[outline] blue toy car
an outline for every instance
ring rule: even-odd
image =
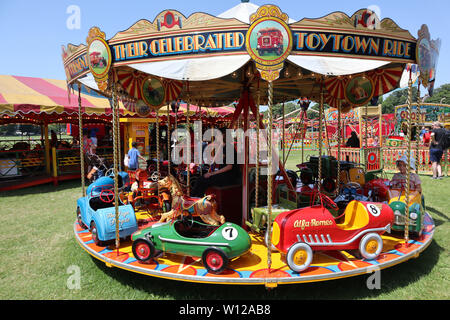
[[[110,241],[116,239],[116,228],[114,198],[114,179],[110,176],[105,176],[99,178],[87,188],[86,196],[82,197],[77,200],[77,218],[79,225],[83,228],[89,228],[94,242],[99,246],[104,246]],[[128,237],[138,229],[138,224],[133,207],[129,204],[125,205],[119,200],[119,234],[120,238],[124,238]],[[129,178],[127,172],[119,172],[119,189],[124,188],[129,183]]]

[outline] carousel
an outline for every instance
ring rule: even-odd
[[[82,83],[112,100],[114,132],[117,138],[120,119],[118,111],[119,102],[143,118],[154,116],[159,124],[160,113],[186,102],[185,137],[187,147],[175,161],[178,138],[167,139],[167,158],[156,161],[157,179],[151,179],[148,168],[127,172],[122,168],[119,138],[114,139],[114,167],[111,173],[86,186],[82,171],[82,194],[75,207],[77,213],[73,228],[76,240],[85,251],[108,266],[155,277],[189,282],[252,285],[260,284],[270,288],[279,285],[329,280],[365,274],[390,267],[419,256],[431,243],[435,226],[433,219],[426,211],[421,190],[410,181],[415,165],[407,165],[404,182],[395,184],[383,175],[380,147],[361,146],[361,164],[341,159],[341,115],[362,106],[367,110],[379,96],[398,88],[402,76],[408,76],[408,65],[417,64],[421,72],[419,84],[432,93],[440,40],[431,40],[427,25],[423,25],[416,38],[388,18],[380,20],[372,10],[362,9],[350,16],[341,12],[334,12],[320,18],[294,21],[276,5],[257,6],[243,2],[217,17],[204,13],[195,13],[187,17],[175,10],[164,10],[151,21],[143,20],[109,38],[98,26],[91,28],[84,44],[63,46],[63,60],[69,88]],[[323,131],[324,104],[338,109],[338,140],[336,157],[326,154],[322,139],[318,141],[318,155],[298,165],[300,176],[293,176],[284,166],[286,158],[279,158],[272,111],[273,105],[297,99],[305,115],[311,101],[319,103],[319,137]],[[192,104],[210,110],[225,106],[234,106],[234,114],[226,129],[244,132],[240,141],[227,142],[242,156],[239,166],[241,176],[238,184],[225,186],[210,186],[202,197],[191,196],[193,185],[189,182],[197,173],[191,168],[200,167],[200,174],[216,170],[212,163],[205,165],[196,147],[204,143],[202,131],[189,134],[192,124],[188,113]],[[408,120],[411,124],[412,105],[420,101],[420,90],[417,97],[412,96],[412,77],[409,81]],[[411,125],[408,125],[405,160],[411,159]],[[263,120],[259,110],[260,105],[268,105],[268,116]],[[176,131],[180,126],[168,120],[166,125]],[[157,151],[161,148],[157,125]]]

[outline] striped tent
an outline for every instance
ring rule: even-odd
[[[78,90],[68,90],[65,80],[46,79],[20,76],[0,75],[0,124],[20,121],[35,124],[56,122],[67,123],[76,123],[78,119]],[[110,100],[100,95],[95,91],[86,86],[81,86],[81,110],[84,121],[111,121],[112,116]],[[199,117],[223,117],[232,116],[235,107],[202,108],[190,105],[190,116]],[[128,117],[137,117],[136,113],[129,111],[119,102],[121,116]],[[181,104],[177,115],[181,118],[187,114],[187,104]],[[167,108],[160,108],[160,116],[167,116]],[[153,112],[148,117],[155,117],[157,113]],[[174,112],[170,112],[171,117],[175,116]]]
[[[74,122],[78,120],[78,90],[71,91],[67,89],[66,80],[45,79],[29,77],[6,75],[0,75],[0,123],[11,122],[14,120],[22,120],[25,122],[42,123],[61,122]],[[111,108],[109,100],[101,96],[89,88],[83,86],[81,90],[81,110],[83,117],[88,120],[103,120],[108,121],[112,118]],[[127,111],[121,106],[121,114],[126,115]]]

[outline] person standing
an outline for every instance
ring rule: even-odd
[[[350,138],[348,139],[346,143],[346,147],[357,148],[361,147],[360,146],[360,142],[358,137],[355,131],[352,131],[351,134]]]
[[[432,164],[433,179],[442,179],[442,170],[440,162],[444,151],[443,140],[445,136],[445,129],[443,129],[441,123],[437,121],[435,121],[432,126],[430,146],[430,160]]]
[[[429,129],[427,128],[426,127],[425,132],[423,135],[423,142],[425,146],[429,146],[431,138],[431,133]]]
[[[128,152],[128,157],[129,161],[128,164],[128,168],[130,171],[134,171],[138,169],[139,167],[139,158],[145,161],[147,160],[143,157],[141,155],[138,149],[137,148],[137,142],[132,142],[132,147]]]

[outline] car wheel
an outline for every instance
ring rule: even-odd
[[[99,239],[98,236],[98,231],[96,225],[94,221],[92,221],[90,228],[90,232],[92,236],[92,239],[97,246],[104,246],[104,242]]]
[[[300,272],[308,268],[312,261],[313,255],[312,249],[307,243],[297,242],[288,249],[286,257],[287,263],[291,270],[296,272]]]
[[[87,228],[83,222],[82,220],[80,207],[77,207],[76,213],[77,219],[77,221],[80,227],[84,229],[86,229]]]
[[[205,250],[202,256],[202,260],[203,264],[208,271],[209,272],[214,274],[218,274],[220,273],[227,267],[228,263],[228,258],[222,250],[211,248]]]
[[[154,256],[155,250],[154,244],[151,241],[143,239],[139,239],[135,241],[134,241],[132,245],[132,251],[134,256],[138,261],[142,262],[146,262],[148,261]]]
[[[361,254],[365,259],[372,260],[376,258],[381,252],[383,246],[383,242],[381,237],[379,234],[375,233],[370,233],[363,236],[363,237],[360,242],[359,246],[359,250]]]

